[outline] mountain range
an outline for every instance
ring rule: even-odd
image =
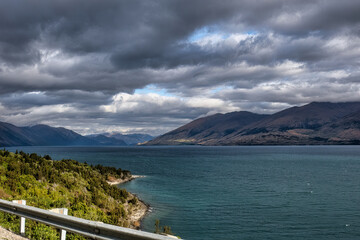
[[[109,133],[105,133],[89,135],[86,135],[88,138],[101,142],[105,145],[108,143],[114,143],[118,142],[119,144],[117,145],[137,145],[137,144],[152,140],[154,137],[150,135],[146,134],[123,134],[116,132],[113,132]]]
[[[103,146],[152,145],[181,145],[185,144],[198,145],[304,145],[327,144],[360,144],[360,102],[335,103],[323,102],[315,102],[302,106],[289,108],[273,114],[260,114],[244,111],[213,115],[197,119],[187,124],[156,138],[146,134],[123,134],[116,132],[88,135],[84,136],[65,128],[57,128],[44,125],[39,125],[24,127],[18,127],[9,123],[0,122],[0,146],[92,146],[96,145]]]
[[[106,133],[94,135],[83,136],[71,130],[61,127],[57,128],[44,125],[38,125],[26,127],[20,127],[4,122],[0,122],[0,146],[63,146],[93,146],[97,145],[102,146],[118,146],[135,145],[142,142],[150,140],[154,137],[146,134],[137,134],[123,135],[119,133]]]
[[[213,115],[197,119],[185,125],[145,143],[145,145],[179,145],[183,144],[206,145],[304,145],[327,144],[360,144],[360,102],[333,103],[327,102],[315,102],[299,107],[292,107],[273,114],[258,114],[244,111]]]

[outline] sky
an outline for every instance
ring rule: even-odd
[[[356,0],[271,0],[140,0],[1,0],[0,5],[0,120],[20,126],[45,124],[56,127],[65,127],[82,134],[109,132],[162,134],[200,117],[235,111],[249,111],[259,113],[272,113],[294,106],[302,105],[315,101],[328,101],[335,102],[360,101],[360,1]]]

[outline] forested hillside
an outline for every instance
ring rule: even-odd
[[[131,172],[109,167],[105,167],[100,165],[92,166],[72,160],[68,160],[54,161],[48,156],[41,157],[36,154],[14,153],[4,150],[0,150],[0,198],[8,200],[23,199],[27,201],[27,205],[33,206],[45,209],[58,208],[68,208],[70,215],[96,221],[127,227],[137,227],[140,223],[132,221],[131,214],[138,210],[143,204],[134,196],[123,189],[110,185],[106,182],[108,178],[127,178],[131,176]],[[59,239],[59,235],[58,231],[50,227],[27,220],[26,227],[26,231],[27,237],[34,239]],[[0,212],[0,225],[16,232],[19,228],[19,220],[16,216]],[[83,239],[83,237],[69,233],[67,239]]]

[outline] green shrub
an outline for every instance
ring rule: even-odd
[[[20,199],[27,200],[27,205],[33,206],[45,209],[65,207],[69,209],[69,215],[106,223],[115,224],[121,226],[129,226],[125,209],[123,203],[128,202],[132,204],[138,204],[137,198],[128,199],[130,196],[126,190],[110,185],[106,182],[108,176],[119,178],[129,177],[131,175],[129,171],[99,165],[93,166],[68,159],[59,161],[51,160],[50,156],[46,155],[42,157],[34,153],[28,154],[23,152],[15,153],[8,152],[7,150],[0,150],[0,197],[7,200]],[[27,220],[26,225],[26,233],[29,238],[34,239],[59,239],[59,235],[58,230],[42,224]],[[13,215],[0,212],[0,225],[18,233],[19,229],[19,218]],[[83,237],[68,233],[66,239],[84,239]]]

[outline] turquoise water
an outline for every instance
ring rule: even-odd
[[[144,175],[148,177],[135,180],[123,185],[126,189],[137,194],[152,207],[152,212],[143,220],[143,230],[153,231],[155,219],[160,219],[162,225],[169,225],[175,233],[183,238],[196,240],[209,239],[213,240],[218,239],[232,240],[239,239],[360,239],[360,146],[301,146],[267,147],[188,147],[26,147],[8,148],[13,151],[17,149],[42,154],[49,154],[55,159],[70,158],[83,162],[119,167],[130,170],[134,174]]]

